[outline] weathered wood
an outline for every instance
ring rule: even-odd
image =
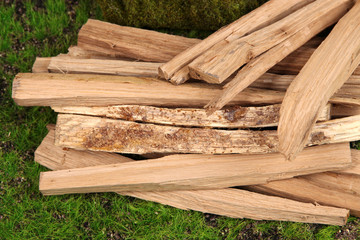
[[[212,116],[207,116],[205,109],[185,108],[177,108],[173,109],[169,108],[161,108],[148,106],[130,105],[122,105],[120,106],[98,107],[53,107],[53,110],[60,113],[66,113],[105,117],[130,121],[153,123],[168,125],[187,126],[213,127],[232,128],[266,127],[277,126],[280,105],[271,105],[260,107],[234,107],[223,110],[216,111]],[[323,110],[321,115],[317,121],[325,121],[330,119],[330,112],[331,104],[328,104]]]
[[[331,116],[334,117],[345,117],[357,115],[360,115],[360,108],[359,106],[343,105],[334,104],[331,108]]]
[[[204,40],[179,54],[171,60],[159,68],[159,76],[169,79],[179,70],[184,67],[197,57],[217,43],[232,35],[234,39],[257,30],[279,20],[309,3],[314,1],[312,0],[271,0],[253,11],[227,26],[222,28]],[[186,75],[182,76],[186,78]]]
[[[271,181],[290,178],[294,176],[344,169],[351,165],[350,147],[347,143],[306,148],[296,160],[288,163],[280,153],[253,155],[206,155],[196,154],[172,155],[157,159],[117,164],[51,172],[42,172],[40,178],[40,191],[45,195],[52,195],[76,193],[122,191],[157,191],[213,189],[244,185],[261,184]]]
[[[281,107],[280,118],[278,130],[280,151],[289,159],[294,159],[296,156],[304,147],[317,118],[319,110],[325,105],[330,98],[350,77],[360,62],[360,0],[355,5],[335,26],[329,35],[316,50],[299,74],[288,88]]]
[[[351,149],[352,164],[351,168],[337,172],[340,173],[347,174],[351,174],[358,175],[360,178],[360,150]]]
[[[220,86],[198,83],[189,83],[179,86],[175,86],[168,82],[152,78],[145,78],[87,74],[42,74],[20,73],[15,78],[13,82],[13,98],[17,104],[27,106],[35,106],[39,105],[46,106],[104,106],[128,104],[176,107],[201,107],[212,98],[221,92]],[[276,91],[256,89],[248,89],[244,93],[232,101],[229,105],[260,105],[281,103],[284,94]]]
[[[51,58],[49,57],[36,57],[35,61],[32,68],[32,72],[35,73],[48,73],[48,66],[50,63]]]
[[[193,39],[147,30],[136,28],[121,26],[109,23],[91,19],[89,19],[85,25],[80,29],[78,37],[78,46],[84,49],[109,54],[115,54],[115,56],[125,57],[147,61],[159,62],[163,62],[171,60],[176,55],[180,52],[185,50],[189,47],[199,42],[199,39]]]
[[[265,194],[282,197],[299,201],[303,202],[312,203],[315,205],[321,204],[322,205],[338,207],[343,208],[350,209],[350,213],[355,216],[360,216],[360,196],[350,193],[343,192],[336,189],[328,188],[319,185],[303,177],[297,177],[295,178],[270,182],[266,184],[262,185],[256,185],[248,186],[244,187],[244,189],[260,193]],[[320,175],[324,173],[314,174],[315,175]]]
[[[48,68],[50,72],[61,73],[76,73],[99,74],[117,75],[124,76],[154,77],[157,77],[157,70],[160,65],[159,63],[145,62],[124,61],[120,60],[91,59],[82,59],[66,58],[62,58],[52,57]]]
[[[66,147],[84,150],[104,151],[140,154],[156,152],[173,153],[194,153],[217,154],[231,153],[254,154],[278,152],[278,142],[277,135],[275,130],[254,131],[250,130],[224,130],[204,128],[192,128],[156,125],[140,123],[97,117],[66,114],[58,114],[56,133],[56,144],[61,146]],[[357,116],[318,123],[314,129],[308,141],[308,145],[315,145],[354,141],[360,139],[360,116]]]
[[[313,36],[329,25],[336,22],[346,11],[348,7],[352,4],[352,1],[340,1],[343,3],[342,7],[335,8],[333,12],[328,14],[320,20],[316,21],[307,28],[303,28],[291,37],[271,49],[258,57],[252,60],[240,70],[234,78],[230,82],[226,84],[222,93],[218,96],[210,101],[206,106],[209,113],[219,109],[226,105],[228,102],[260,77],[273,66],[299,47]]]
[[[210,83],[221,83],[242,66],[263,53],[298,34],[298,32],[307,32],[307,38],[299,38],[295,37],[294,41],[300,42],[293,44],[298,46],[295,48],[288,47],[292,50],[287,55],[316,35],[320,31],[324,29],[339,20],[347,10],[353,3],[353,0],[341,0],[337,1],[329,0],[322,0],[313,2],[280,20],[255,32],[233,41],[224,41],[217,44],[189,64],[189,69],[191,77],[203,80]],[[319,28],[313,26],[315,23],[323,27],[316,31],[311,31],[312,28]],[[283,59],[285,55],[279,61]]]

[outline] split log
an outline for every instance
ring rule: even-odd
[[[313,2],[280,20],[255,32],[233,41],[227,40],[217,44],[189,64],[190,77],[203,80],[210,83],[220,83],[225,80],[243,65],[277,45],[286,42],[294,36],[300,35],[297,32],[306,32],[307,38],[301,38],[295,37],[294,41],[299,43],[292,43],[297,46],[292,49],[288,46],[291,51],[287,55],[299,47],[304,44],[322,30],[331,25],[341,18],[348,8],[353,4],[353,0],[341,0],[337,1],[329,0],[322,0]],[[313,26],[315,24],[321,25],[322,28],[313,32],[312,28],[318,28]],[[286,55],[278,60],[282,60]]]
[[[345,117],[357,115],[360,115],[360,108],[359,106],[343,105],[333,104],[330,111],[332,117]]]
[[[48,67],[50,63],[51,57],[36,57],[36,59],[33,65],[32,70],[33,73],[48,73]]]
[[[296,161],[287,162],[280,153],[253,155],[205,155],[197,154],[171,155],[158,159],[91,167],[76,169],[41,173],[39,190],[45,195],[54,195],[76,193],[127,191],[163,191],[213,189],[256,184],[264,184],[269,181],[291,178],[295,176],[344,169],[351,165],[350,147],[347,143],[306,148],[299,156]]]
[[[281,107],[280,118],[278,130],[280,151],[289,159],[294,159],[296,156],[304,147],[317,118],[319,110],[325,105],[330,98],[350,77],[360,62],[360,0],[355,5],[335,26],[333,30],[314,53],[296,78],[291,84],[287,91]]]
[[[254,131],[250,130],[223,130],[204,128],[189,128],[139,123],[105,118],[66,114],[58,114],[56,133],[56,144],[61,146],[83,150],[89,150],[140,154],[156,152],[171,153],[194,153],[217,154],[231,153],[254,154],[278,152],[278,142],[277,135],[275,130]],[[308,145],[315,145],[354,141],[360,139],[360,116],[356,116],[319,123],[318,123],[314,129],[308,141]]]
[[[253,11],[227,26],[222,28],[207,38],[183,52],[179,54],[167,63],[159,68],[159,76],[169,80],[175,73],[188,64],[194,59],[217,43],[223,40],[233,34],[239,37],[260,29],[279,20],[309,3],[314,1],[312,0],[302,0],[298,1],[292,0],[287,1],[285,0],[271,0]]]
[[[78,37],[78,46],[84,49],[109,54],[115,54],[115,56],[125,57],[147,61],[156,62],[164,62],[170,60],[179,53],[199,42],[200,40],[171,35],[154,31],[122,26],[96,20],[90,19],[86,22],[80,30]]]
[[[358,175],[360,178],[360,150],[358,150],[352,149],[351,152],[352,161],[352,165],[351,168],[344,170],[340,171],[339,173],[347,174],[351,174]]]
[[[114,76],[78,74],[42,74],[20,73],[15,78],[13,82],[13,98],[17,104],[27,106],[104,106],[128,104],[131,105],[145,105],[175,107],[201,107],[207,102],[221,91],[220,86],[198,83],[189,83],[179,86],[175,86],[165,81],[152,78],[146,78]],[[281,103],[284,94],[276,91],[256,89],[248,89],[244,93],[235,99],[229,105],[260,105]]]
[[[223,92],[217,97],[208,103],[206,107],[209,113],[220,109],[224,106],[242,91],[264,74],[267,71],[292,52],[294,51],[319,32],[328,26],[334,23],[346,13],[348,7],[352,5],[353,1],[348,1],[336,1],[336,3],[341,4],[341,7],[334,8],[332,12],[321,17],[307,27],[302,29],[285,41],[279,44],[258,57],[252,60],[240,70],[232,81],[225,85]]]
[[[177,108],[173,109],[169,108],[161,108],[148,106],[130,105],[122,105],[120,106],[98,107],[53,107],[53,110],[60,113],[65,113],[85,115],[98,116],[129,121],[152,123],[167,125],[188,126],[209,127],[232,128],[244,128],[267,127],[277,126],[279,114],[280,105],[272,105],[261,107],[234,107],[223,110],[216,111],[212,116],[207,116],[205,109],[185,108]],[[321,115],[317,121],[325,121],[330,119],[330,103],[323,110]]]
[[[104,74],[126,76],[153,77],[157,77],[157,70],[160,65],[159,63],[126,61],[118,60],[90,59],[82,59],[66,58],[62,58],[52,57],[48,68],[50,72],[61,73],[75,73],[98,74]]]

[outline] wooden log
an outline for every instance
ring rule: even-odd
[[[278,151],[278,142],[277,135],[275,130],[254,131],[250,130],[224,130],[204,128],[190,128],[147,124],[97,117],[66,114],[58,114],[56,133],[56,144],[65,147],[73,148],[81,150],[89,150],[141,154],[154,152],[175,153],[192,153],[215,154],[233,153],[252,154],[270,153]],[[354,141],[360,139],[360,116],[351,117],[323,122],[317,124],[308,140],[308,145],[315,145]]]
[[[115,56],[125,57],[147,61],[156,62],[163,62],[168,61],[180,52],[185,50],[189,47],[199,42],[199,39],[192,39],[179,36],[171,35],[153,31],[135,28],[122,26],[96,20],[89,19],[85,25],[80,29],[78,37],[78,46],[84,49],[109,54],[115,54]]]
[[[280,19],[297,10],[309,3],[314,1],[312,0],[302,0],[298,1],[292,0],[287,1],[285,0],[271,0],[243,17],[223,28],[222,28],[204,40],[198,43],[185,51],[180,53],[168,62],[159,68],[159,76],[169,80],[175,73],[188,64],[194,59],[217,43],[223,40],[233,34],[239,37],[245,35],[279,20]]]
[[[145,62],[124,61],[120,60],[91,59],[86,59],[62,58],[52,57],[48,68],[50,72],[61,73],[75,73],[98,74],[104,74],[113,75],[128,76],[151,77],[157,77],[157,70],[160,65],[159,63]]]
[[[287,91],[281,107],[280,118],[278,130],[280,146],[280,151],[289,159],[294,159],[298,153],[302,150],[314,125],[319,111],[327,102],[330,98],[350,77],[360,62],[360,0],[355,5],[336,25],[329,35],[314,53],[296,78],[291,84]]]
[[[333,104],[330,111],[332,117],[345,117],[357,115],[360,115],[360,107],[358,106],[345,105]]]
[[[211,116],[207,116],[205,109],[185,108],[177,108],[173,109],[169,108],[162,108],[149,106],[129,105],[122,105],[120,106],[96,107],[52,107],[55,112],[85,115],[92,116],[98,116],[129,121],[152,123],[167,125],[186,126],[211,127],[230,128],[247,128],[268,127],[277,126],[280,105],[271,105],[260,107],[236,107],[228,108],[225,110],[220,110],[216,112]],[[330,119],[330,114],[331,104],[328,104],[323,110],[321,115],[317,121],[325,121]]]
[[[296,161],[287,162],[280,153],[253,155],[204,155],[198,154],[172,155],[157,159],[84,168],[41,173],[39,190],[45,195],[54,195],[75,193],[129,191],[164,191],[213,189],[237,186],[260,184],[264,184],[268,181],[287,179],[295,176],[344,169],[351,165],[350,147],[347,143],[306,148]]]
[[[224,41],[217,44],[189,64],[189,69],[191,77],[203,80],[210,83],[220,83],[225,80],[243,65],[272,48],[298,34],[298,32],[309,32],[307,38],[295,38],[295,41],[298,41],[297,47],[292,49],[287,55],[316,35],[320,31],[334,23],[343,16],[349,6],[353,4],[353,0],[341,0],[339,1],[327,0],[313,2],[280,20],[255,32],[233,41]],[[314,28],[314,24],[322,25],[323,28],[309,34],[311,28]],[[329,13],[333,16],[328,17]]]
[[[352,167],[348,169],[337,172],[339,173],[347,174],[351,174],[358,175],[360,178],[360,150],[351,149],[352,165]]]
[[[243,218],[275,220],[281,220],[342,225],[346,223],[347,211],[334,208],[326,207],[310,204],[304,204],[282,198],[270,197],[263,195],[249,192],[244,190],[227,188],[219,190],[176,191],[162,192],[117,192],[120,194],[155,202],[186,210],[192,210],[237,218]],[[112,161],[116,163],[119,159],[117,154],[111,154],[102,152],[80,151],[73,150],[69,151],[54,145],[54,130],[50,130],[47,136],[35,153],[35,161],[53,170],[59,170],[85,167],[92,166],[93,162],[99,165],[105,165]],[[38,150],[46,146],[52,151],[46,151]],[[63,161],[63,156],[66,156],[66,161]]]
[[[32,68],[32,72],[35,73],[48,73],[48,66],[50,63],[51,58],[49,57],[36,57],[35,61]]]
[[[266,184],[262,185],[256,185],[248,186],[244,187],[244,189],[264,194],[281,197],[298,201],[329,206],[344,208],[349,209],[351,214],[358,217],[360,216],[360,196],[355,194],[349,193],[344,192],[337,189],[326,188],[318,185],[310,180],[303,177],[297,177],[295,178],[270,182]],[[320,175],[324,173],[314,174],[315,175]]]
[[[234,79],[230,83],[226,84],[222,93],[207,104],[206,107],[210,113],[221,108],[227,104],[228,102],[260,77],[273,66],[299,47],[313,36],[326,27],[337,21],[346,11],[348,7],[352,5],[352,1],[342,1],[342,7],[335,8],[333,12],[326,15],[326,17],[321,18],[316,21],[307,28],[304,28],[300,30],[290,38],[274,47],[265,53],[252,60],[238,72]],[[340,1],[336,2],[340,4]]]
[[[47,106],[105,106],[126,104],[177,107],[201,107],[207,102],[221,91],[220,86],[211,85],[199,83],[190,83],[179,86],[175,86],[165,81],[152,78],[146,78],[80,74],[40,74],[20,73],[15,78],[13,84],[13,98],[17,104],[27,106],[34,106],[38,105]],[[284,94],[276,91],[256,89],[249,89],[240,96],[230,103],[230,105],[260,105],[281,103]]]

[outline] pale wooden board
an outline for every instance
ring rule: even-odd
[[[279,136],[280,150],[287,158],[292,159],[301,151],[306,144],[307,138],[310,134],[314,125],[320,109],[326,104],[331,97],[349,78],[360,63],[360,0],[355,5],[335,26],[328,36],[312,55],[307,63],[288,88],[281,107],[278,131]]]
[[[340,171],[339,172],[339,173],[350,174],[358,175],[360,178],[360,150],[351,149],[352,161],[352,167],[348,169]]]
[[[52,195],[76,193],[122,191],[158,191],[215,189],[236,186],[262,184],[271,181],[290,178],[296,176],[328,171],[344,169],[351,166],[351,159],[349,143],[310,147],[303,151],[295,161],[286,161],[280,153],[253,155],[202,155],[198,154],[172,155],[158,159],[84,168],[41,173],[39,190],[45,195]]]
[[[59,114],[58,117],[56,131],[56,144],[65,147],[90,150],[140,154],[156,152],[171,153],[192,153],[215,154],[233,153],[250,154],[254,154],[278,152],[278,142],[276,130],[265,130],[261,131],[251,130],[224,130],[205,128],[191,128],[138,123],[134,122],[97,117],[67,114]],[[315,145],[354,141],[360,139],[360,115],[356,116],[323,122],[319,122],[314,129],[308,141],[308,145]]]
[[[306,38],[301,38],[295,37],[300,44],[292,44],[301,46],[317,34],[321,30],[334,23],[346,12],[347,8],[353,4],[353,0],[340,0],[336,1],[330,0],[323,0],[311,3],[292,13],[280,20],[259,30],[235,40],[231,41],[227,39],[217,44],[197,58],[189,65],[190,76],[194,78],[203,80],[210,83],[220,83],[224,81],[243,65],[265,52],[283,42],[286,42],[301,32],[301,35],[310,35]],[[316,24],[323,27],[318,31],[312,31],[311,28],[318,28],[312,25]],[[296,49],[288,46],[290,50],[287,55]],[[328,14],[335,18],[328,17]],[[282,60],[286,55],[278,60]]]
[[[212,116],[207,116],[205,109],[185,108],[162,108],[149,106],[129,105],[122,105],[120,106],[98,107],[53,107],[53,110],[60,113],[67,113],[94,116],[98,116],[129,121],[133,121],[168,125],[185,126],[211,127],[232,128],[252,128],[277,126],[280,105],[271,105],[260,107],[234,107],[223,110],[216,111]],[[317,121],[325,121],[330,119],[330,110],[331,106],[329,103],[323,110],[321,115]]]
[[[78,46],[84,49],[107,54],[115,54],[115,56],[125,57],[147,61],[158,62],[164,62],[169,60],[180,52],[185,50],[189,47],[199,42],[201,40],[187,38],[148,30],[117,25],[97,20],[89,19],[86,24],[83,25],[79,32],[78,39]]]
[[[313,0],[271,0],[253,11],[227,26],[222,28],[204,40],[184,51],[180,53],[170,61],[159,68],[159,76],[169,79],[178,71],[184,67],[194,59],[220,41],[231,36],[231,38],[237,38],[257,30],[279,20],[309,3],[313,2]],[[183,71],[176,78],[186,78],[187,73]],[[176,81],[174,78],[172,81]]]
[[[36,59],[33,65],[32,70],[33,73],[48,73],[48,66],[51,60],[51,58],[49,57],[36,57]]]

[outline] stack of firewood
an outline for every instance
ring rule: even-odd
[[[32,73],[18,73],[13,84],[13,99],[21,106],[50,106],[59,113],[56,127],[49,125],[49,133],[35,153],[35,161],[55,171],[43,172],[40,177],[40,191],[46,195],[98,192],[115,192],[184,209],[189,209],[237,218],[265,219],[343,225],[350,213],[360,217],[360,151],[350,149],[349,142],[360,139],[360,7],[360,0],[271,0],[261,7],[211,35],[203,41],[146,30],[120,26],[90,19],[79,31],[78,45],[70,48],[68,53],[49,58],[37,58]],[[137,154],[148,160],[134,160],[116,153]],[[318,37],[318,33],[335,24],[328,37]]]

